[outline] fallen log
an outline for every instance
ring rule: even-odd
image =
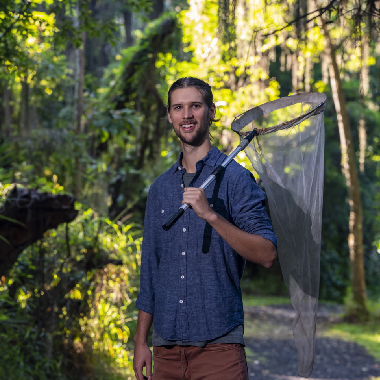
[[[48,193],[42,193],[35,189],[23,189],[16,186],[10,191],[4,204],[0,209],[0,277],[6,275],[17,260],[22,251],[30,245],[41,239],[47,230],[56,228],[63,223],[68,223],[72,221],[76,218],[78,211],[74,209],[74,198],[68,195],[56,195]]]

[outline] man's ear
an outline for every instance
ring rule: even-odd
[[[169,110],[167,110],[167,114],[169,123],[173,124],[171,123],[173,123],[171,118]]]
[[[215,119],[216,111],[216,107],[215,103],[213,103],[210,109],[210,120],[211,120]]]

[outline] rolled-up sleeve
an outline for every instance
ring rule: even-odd
[[[154,232],[157,227],[157,222],[155,218],[157,207],[156,201],[157,197],[152,184],[149,192],[146,206],[146,210],[144,220],[144,227],[142,247],[141,257],[140,278],[140,291],[137,297],[136,304],[137,308],[147,313],[154,314],[155,295],[154,286],[155,277],[159,263],[159,247],[157,243],[157,233]]]
[[[257,234],[274,243],[277,248],[277,239],[269,217],[266,211],[266,196],[264,192],[256,183],[253,176],[248,170],[244,170],[236,177],[232,186],[232,193],[230,199],[231,216],[235,225],[242,230],[252,234]]]

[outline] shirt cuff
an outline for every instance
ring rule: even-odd
[[[140,295],[140,293],[139,293],[135,304],[137,309],[141,310],[145,312],[153,315],[154,313],[154,301],[152,300],[150,300]]]
[[[260,233],[257,235],[259,235],[266,239],[270,241],[275,245],[276,249],[278,248],[277,243],[277,237],[274,235],[270,233]]]

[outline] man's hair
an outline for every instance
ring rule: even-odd
[[[170,112],[171,100],[171,95],[174,90],[192,87],[196,88],[201,93],[204,100],[206,104],[209,109],[213,106],[213,94],[210,85],[204,81],[200,79],[193,77],[185,77],[179,79],[172,84],[168,92],[168,104],[167,108]],[[210,124],[214,121],[218,121],[218,119],[211,119]]]
[[[181,89],[191,87],[197,88],[201,93],[205,102],[210,109],[213,103],[213,94],[210,85],[202,80],[194,77],[185,77],[179,79],[172,84],[168,92],[168,110],[170,109],[171,103],[171,95],[174,90]]]

